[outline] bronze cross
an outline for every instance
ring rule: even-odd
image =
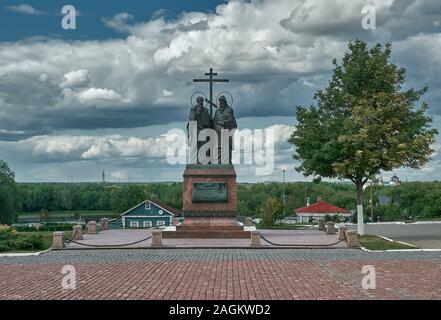
[[[212,100],[213,88],[213,83],[216,82],[229,82],[229,80],[227,79],[213,79],[213,76],[217,76],[218,75],[217,73],[213,73],[213,69],[211,67],[209,73],[205,73],[206,76],[209,76],[209,79],[193,79],[193,82],[209,82],[209,96],[210,112],[210,116],[211,120],[213,118],[212,111],[213,104],[214,104]]]

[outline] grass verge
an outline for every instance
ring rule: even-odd
[[[415,249],[418,247],[412,246],[410,246],[399,242],[393,241],[389,241],[378,236],[372,235],[365,235],[363,236],[358,236],[360,243],[360,245],[364,247],[369,250],[383,250],[406,249]]]

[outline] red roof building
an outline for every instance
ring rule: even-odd
[[[299,208],[294,210],[299,218],[300,222],[308,222],[311,218],[314,219],[322,218],[325,215],[340,215],[350,217],[351,213],[346,209],[337,207],[323,201],[319,201],[315,203],[301,208]]]

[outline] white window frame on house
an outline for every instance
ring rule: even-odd
[[[151,209],[150,202],[151,201],[146,201],[145,204],[145,210],[150,210]]]
[[[161,227],[165,226],[165,221],[163,220],[158,220],[157,223],[157,227]]]
[[[143,221],[143,224],[144,228],[151,228],[152,226],[152,221]]]
[[[131,228],[139,228],[139,223],[140,222],[131,220],[129,225],[130,225]]]

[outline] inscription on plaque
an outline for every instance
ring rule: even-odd
[[[192,202],[228,202],[228,198],[227,187],[226,183],[220,182],[211,183],[200,182],[202,183],[196,182],[198,183],[193,183],[192,194]]]

